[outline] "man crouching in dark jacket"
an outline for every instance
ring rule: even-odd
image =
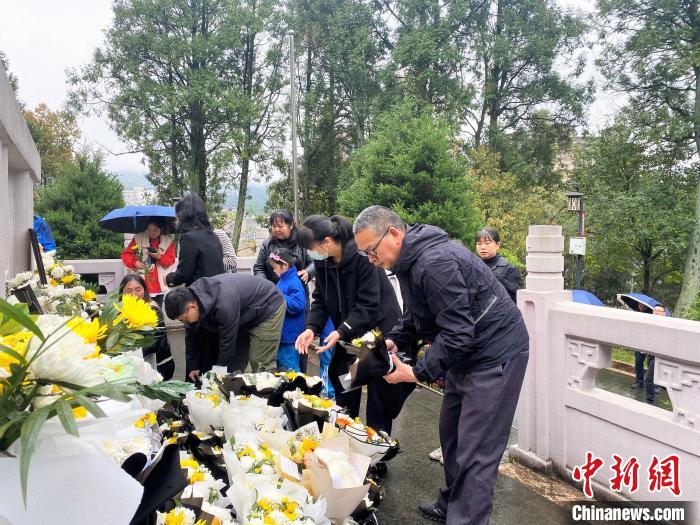
[[[165,308],[167,315],[186,324],[186,374],[188,379],[195,382],[199,375],[211,369],[213,365],[225,366],[231,372],[245,369],[249,356],[253,372],[276,369],[276,358],[285,311],[285,301],[277,287],[269,281],[251,275],[226,273],[212,277],[205,277],[197,280],[189,288],[175,288],[166,295]],[[194,337],[195,333],[199,336],[203,330],[205,337]]]
[[[520,311],[486,265],[463,245],[449,240],[444,230],[428,225],[405,225],[394,211],[380,206],[373,206],[364,210],[355,221],[354,234],[358,249],[367,253],[372,263],[395,272],[400,282],[407,310],[387,337],[387,346],[395,352],[418,339],[433,340],[432,346],[414,368],[393,357],[397,370],[384,378],[390,383],[432,381],[445,376],[445,388],[439,428],[447,487],[440,491],[437,502],[421,503],[418,512],[428,519],[453,525],[488,525],[492,507],[494,486],[500,461],[507,443],[528,359],[529,339]]]

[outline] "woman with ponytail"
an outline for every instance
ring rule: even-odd
[[[314,214],[305,220],[299,232],[299,242],[307,251],[309,257],[314,260],[316,279],[312,302],[306,322],[306,330],[296,339],[296,349],[305,355],[313,339],[321,333],[329,316],[336,329],[323,339],[317,352],[325,352],[340,340],[349,342],[377,327],[385,334],[393,327],[401,313],[395,293],[383,269],[374,266],[364,257],[359,254],[353,236],[351,224],[341,216],[327,217]],[[380,390],[390,386],[381,378],[369,384],[366,421],[369,426],[390,432],[393,418],[399,413],[383,404]],[[342,354],[336,353],[333,357],[330,378],[336,393],[336,402],[347,409],[353,418],[359,416],[361,389],[344,392],[337,376],[347,373],[349,363],[353,360]]]

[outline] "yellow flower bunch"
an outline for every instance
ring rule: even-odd
[[[218,394],[201,392],[200,390],[195,393],[195,397],[202,399],[206,399],[210,401],[213,405],[213,407],[217,407],[221,402],[221,398]]]
[[[119,315],[114,321],[115,326],[123,321],[129,329],[155,328],[158,322],[157,316],[154,310],[143,300],[131,295],[123,295],[121,306],[115,305]]]
[[[96,299],[96,295],[94,291],[92,290],[87,290],[82,294],[82,298],[84,302],[90,302],[95,300]]]
[[[72,274],[66,274],[60,280],[62,284],[69,284],[73,282],[77,279],[76,275]]]
[[[303,396],[305,400],[307,400],[311,405],[314,408],[328,409],[334,406],[334,402],[332,400],[324,398],[314,395],[304,394]]]
[[[152,412],[148,412],[139,418],[134,422],[134,426],[138,428],[145,428],[150,427],[156,424],[157,420],[156,415]]]

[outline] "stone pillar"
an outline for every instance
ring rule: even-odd
[[[518,291],[518,305],[523,315],[530,338],[530,357],[518,408],[518,442],[511,448],[510,453],[513,458],[539,470],[546,471],[551,469],[549,436],[550,416],[550,384],[558,379],[552,376],[548,361],[551,350],[548,337],[548,313],[550,304],[571,299],[571,292],[564,290],[563,272],[564,268],[564,239],[561,226],[551,225],[535,225],[529,227],[529,234],[526,240],[527,256],[526,261],[527,272],[525,289]],[[562,373],[561,380],[565,380],[566,376]]]
[[[12,234],[10,225],[9,204],[10,195],[9,186],[9,160],[8,145],[0,140],[0,297],[4,297],[5,293],[5,282],[15,276],[11,272],[11,258]]]

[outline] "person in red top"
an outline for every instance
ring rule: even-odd
[[[150,296],[161,306],[163,297],[168,290],[165,278],[168,273],[173,270],[176,263],[176,255],[172,237],[164,232],[166,224],[162,219],[154,217],[150,219],[147,229],[143,232],[135,235],[129,244],[121,254],[121,258],[125,266],[133,273],[143,274]]]

